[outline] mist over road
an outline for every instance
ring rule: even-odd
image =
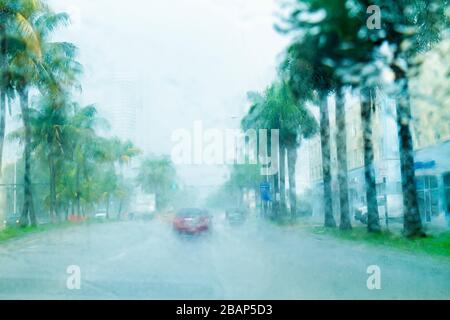
[[[115,222],[80,226],[31,235],[4,243],[0,247],[0,299],[314,299],[402,299],[427,298],[450,299],[450,263],[448,259],[413,255],[387,249],[345,242],[296,230],[277,227],[256,218],[249,220],[244,225],[231,227],[218,214],[214,219],[212,234],[196,237],[181,237],[172,230],[171,224],[157,219],[147,222]],[[378,265],[381,270],[381,290],[368,290],[366,283],[369,276],[366,272],[369,265]],[[82,287],[78,290],[68,290],[66,283],[69,275],[66,271],[69,265],[80,266]]]

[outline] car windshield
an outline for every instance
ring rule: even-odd
[[[0,299],[41,299],[268,300],[450,299],[450,0],[0,0]],[[144,317],[154,316],[150,307]]]

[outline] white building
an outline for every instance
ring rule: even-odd
[[[110,84],[107,95],[108,104],[101,107],[107,116],[111,126],[111,134],[125,140],[130,140],[136,143],[138,139],[137,132],[138,116],[142,109],[142,99],[140,91],[139,82],[136,77],[122,75],[117,77],[117,75],[111,78]]]

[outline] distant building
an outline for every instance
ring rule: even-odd
[[[450,85],[450,79],[448,75],[450,71],[449,59],[450,47],[450,40],[442,40],[433,50],[426,53],[417,78],[411,82],[413,124],[413,140],[416,151],[415,156],[416,177],[418,193],[419,208],[425,221],[431,221],[441,217],[443,212],[450,218],[450,103],[450,93],[448,89]]]
[[[450,212],[450,139],[435,145],[417,150],[415,154],[415,161],[416,177],[419,207],[423,220],[429,222],[438,217],[443,213],[449,218]]]
[[[414,146],[416,150],[415,155],[415,162],[416,178],[418,193],[419,208],[425,221],[430,221],[435,218],[439,217],[440,213],[445,213],[448,217],[450,214],[450,127],[447,120],[449,110],[444,108],[435,108],[416,102],[413,106],[413,111],[415,122],[413,128],[413,136]],[[433,110],[433,116],[429,116],[429,112],[423,112],[424,109]]]
[[[139,82],[136,77],[125,75],[116,75],[111,77],[105,96],[105,100],[102,104],[104,114],[106,114],[111,126],[110,134],[118,137],[124,140],[130,140],[136,144],[138,139],[137,132],[138,118],[139,114],[142,109],[142,98],[140,90]]]

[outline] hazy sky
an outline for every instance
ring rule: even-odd
[[[62,10],[71,13],[72,26],[57,33],[57,39],[74,42],[80,49],[80,59],[85,68],[82,98],[84,103],[98,103],[101,110],[106,110],[119,99],[135,99],[128,94],[115,91],[114,78],[132,79],[136,85],[136,94],[142,103],[136,126],[139,144],[146,152],[169,153],[172,145],[170,138],[173,131],[179,128],[192,128],[194,120],[202,120],[207,127],[228,127],[237,125],[237,120],[231,120],[231,116],[241,116],[245,111],[247,90],[261,90],[274,79],[278,54],[284,49],[288,39],[274,32],[275,13],[278,7],[275,0],[130,0],[126,1],[96,0],[50,0],[50,4],[58,11]],[[197,176],[199,171],[189,170],[192,176]]]

